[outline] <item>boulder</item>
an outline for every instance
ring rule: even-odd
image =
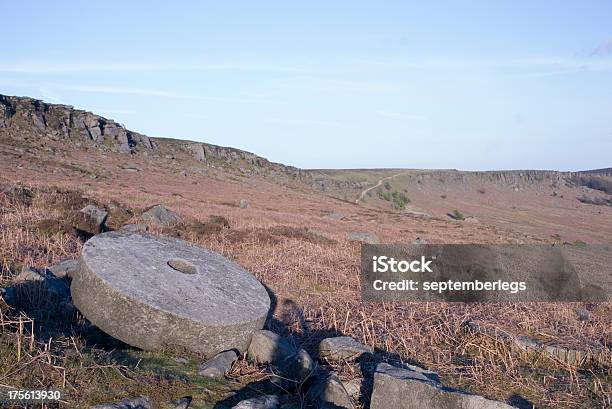
[[[434,373],[412,366],[400,368],[381,362],[376,369],[370,407],[372,409],[424,409],[428,408],[447,409],[511,409],[512,407],[502,402],[487,399],[481,396],[466,393],[445,387],[437,381],[437,377]]]
[[[51,274],[58,278],[69,277],[73,277],[77,273],[79,269],[79,265],[78,260],[72,259],[66,259],[48,268]]]
[[[344,385],[345,389],[349,395],[351,397],[355,400],[358,400],[359,396],[360,396],[362,387],[364,382],[364,378],[356,378],[349,381],[343,382],[343,387]]]
[[[192,400],[193,400],[191,396],[186,396],[179,399],[173,403],[174,407],[174,409],[188,409],[191,404]]]
[[[245,199],[241,199],[239,202],[239,206],[241,209],[245,209],[249,207],[249,202]]]
[[[364,354],[369,354],[373,353],[373,349],[362,344],[350,337],[346,336],[339,337],[333,337],[322,340],[319,345],[319,359],[330,362],[336,362],[346,360],[356,359]]]
[[[232,409],[275,409],[280,407],[280,401],[277,395],[264,395],[262,396],[253,398],[239,402],[238,404],[232,407]]]
[[[149,229],[147,225],[145,224],[126,224],[120,228],[120,230],[130,232],[147,232]]]
[[[350,241],[356,241],[361,242],[367,244],[379,244],[380,242],[379,238],[375,235],[367,232],[350,232],[347,236],[347,240]]]
[[[86,230],[93,234],[97,234],[103,232],[105,229],[105,223],[108,216],[108,212],[94,205],[88,205],[79,211],[86,217],[88,224],[91,228]]]
[[[71,290],[74,304],[88,320],[110,335],[130,345],[147,350],[170,348],[184,349],[210,357],[224,351],[234,349],[241,352],[247,349],[253,333],[263,327],[270,305],[269,295],[259,281],[243,268],[218,254],[179,239],[127,232],[107,232],[89,239],[83,247],[80,260],[81,270],[72,281]],[[190,268],[172,268],[180,264]]]
[[[231,350],[229,351],[225,351],[218,354],[211,359],[201,364],[199,368],[198,374],[210,378],[220,378],[226,375],[230,371],[233,364],[238,358],[238,356],[235,351]]]
[[[333,373],[322,374],[318,377],[310,388],[307,395],[308,400],[316,407],[323,407],[330,406],[336,408],[344,408],[351,409],[354,407],[352,401],[341,380]]]
[[[44,271],[40,271],[32,267],[24,267],[21,272],[21,273],[14,277],[13,282],[17,284],[28,282],[42,282],[46,279],[46,275]]]
[[[302,382],[308,378],[317,366],[305,349],[298,349],[287,339],[267,330],[261,330],[254,334],[248,349],[248,358],[251,360],[261,364],[268,364],[273,366],[278,374],[283,378],[298,382]]]
[[[142,219],[150,223],[160,227],[167,227],[172,226],[180,222],[181,220],[180,216],[174,212],[162,205],[154,205],[147,210],[141,215]]]
[[[126,399],[113,403],[106,403],[92,406],[90,409],[151,409],[153,406],[150,399],[147,397],[137,397],[139,398]]]

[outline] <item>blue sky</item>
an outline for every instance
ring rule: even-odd
[[[143,2],[1,2],[0,93],[30,96],[89,110],[124,123],[128,128],[151,135],[195,140],[246,149],[275,161],[308,168],[402,167],[409,168],[510,169],[526,168],[572,170],[612,166],[612,4],[608,1],[358,2]]]

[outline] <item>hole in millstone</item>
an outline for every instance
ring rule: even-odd
[[[196,274],[197,272],[197,267],[191,263],[185,260],[181,259],[172,259],[167,262],[167,264],[173,269],[182,273],[189,274]]]

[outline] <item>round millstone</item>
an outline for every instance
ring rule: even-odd
[[[263,285],[246,270],[218,254],[177,239],[138,233],[121,231],[98,234],[84,244],[80,260],[80,269],[73,279],[71,289],[74,304],[88,320],[110,335],[130,345],[147,350],[170,348],[186,349],[210,357],[220,352],[233,349],[243,352],[248,346],[253,332],[262,328],[270,306],[270,299]]]

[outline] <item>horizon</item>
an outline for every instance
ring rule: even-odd
[[[388,3],[383,6],[311,3],[307,6],[278,3],[229,5],[191,3],[178,6],[159,3],[156,7],[111,2],[99,7],[91,3],[77,8],[67,2],[35,5],[2,4],[3,15],[12,16],[0,30],[5,38],[20,38],[18,44],[7,44],[0,52],[0,93],[25,96],[84,109],[124,124],[128,129],[151,136],[189,140],[236,148],[254,153],[272,161],[311,170],[356,169],[541,170],[575,171],[610,168],[609,153],[612,149],[612,35],[612,4],[593,1],[576,4],[504,4],[435,5]],[[73,24],[84,15],[107,15],[109,24]]]

